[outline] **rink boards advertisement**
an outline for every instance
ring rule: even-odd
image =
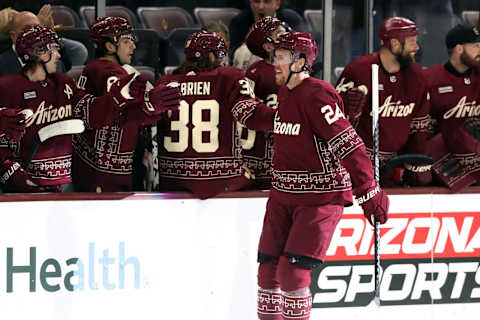
[[[70,201],[59,199],[47,201],[0,202],[0,319],[7,319],[145,319],[256,319],[256,253],[267,197],[227,198],[206,200],[188,199],[172,199],[167,195],[136,194],[121,200],[106,200]],[[390,220],[380,228],[381,238],[380,248],[382,273],[380,291],[381,307],[374,305],[373,229],[365,220],[358,206],[347,208],[334,234],[323,265],[312,272],[313,307],[310,319],[323,319],[327,317],[362,319],[387,316],[391,319],[450,319],[454,317],[469,317],[480,308],[480,212],[478,204],[479,194],[438,195],[433,194],[391,196]]]
[[[444,212],[433,215],[429,213],[402,213],[392,214],[387,224],[381,227],[381,241],[380,246],[382,275],[380,289],[381,302],[384,305],[428,304],[432,303],[461,303],[480,302],[480,272],[479,268],[480,244],[480,217],[474,212]],[[354,214],[344,216],[337,228],[328,251],[328,261],[320,268],[312,273],[312,292],[314,292],[314,307],[347,307],[368,305],[374,297],[374,268],[372,268],[373,242],[373,230],[364,220],[362,215]]]

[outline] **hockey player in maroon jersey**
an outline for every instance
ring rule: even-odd
[[[343,113],[343,101],[333,87],[327,82],[310,77],[309,72],[318,50],[317,43],[309,33],[290,32],[279,36],[274,43],[273,62],[277,84],[282,86],[278,94],[279,103],[274,122],[274,149],[272,186],[267,204],[258,252],[258,315],[259,319],[309,319],[312,299],[309,289],[311,270],[322,263],[335,228],[343,212],[344,206],[352,205],[352,191],[361,207],[367,220],[371,223],[374,216],[381,223],[386,223],[389,203],[388,197],[375,181],[371,162],[361,139]]]
[[[480,180],[480,143],[468,133],[468,128],[464,124],[467,120],[476,119],[480,116],[480,32],[476,27],[465,25],[457,25],[446,34],[446,45],[450,59],[445,64],[432,66],[425,71],[430,97],[432,118],[438,121],[440,133],[433,138],[429,144],[433,148],[434,158],[436,162],[433,166],[434,173],[443,183],[455,192]]]
[[[58,52],[59,38],[53,30],[40,26],[32,26],[26,28],[16,40],[16,50],[23,64],[22,72],[0,78],[0,105],[16,114],[20,111],[25,129],[19,136],[11,135],[0,137],[0,185],[4,192],[60,191],[63,185],[71,183],[72,144],[72,135],[55,135],[38,146],[37,151],[33,154],[38,132],[42,129],[65,120],[76,118],[83,120],[85,127],[99,128],[114,121],[129,103],[129,97],[121,93],[129,90],[130,76],[121,79],[113,83],[109,93],[97,98],[76,89],[74,82],[68,75],[56,72],[56,63],[60,56]],[[18,126],[12,129],[18,132]]]
[[[133,155],[142,126],[155,123],[162,117],[162,113],[156,114],[150,103],[143,98],[148,85],[146,81],[141,75],[132,83],[130,93],[139,101],[138,105],[127,108],[123,113],[121,118],[115,124],[97,129],[87,130],[74,138],[74,154],[73,173],[74,183],[76,191],[100,192],[130,191],[132,187],[132,171]],[[110,91],[111,85],[118,79],[128,75],[128,71],[122,66],[130,64],[135,48],[134,37],[132,28],[126,19],[119,17],[103,17],[96,20],[90,27],[90,36],[96,47],[96,59],[87,64],[77,82],[78,88],[94,95],[101,95]],[[155,99],[162,105],[170,108],[175,108],[179,106],[180,96],[178,88],[171,88],[164,86],[157,86],[149,91],[149,100]]]
[[[428,136],[429,115],[429,107],[426,86],[422,71],[422,67],[414,61],[414,55],[419,49],[417,42],[418,31],[415,23],[407,19],[399,17],[391,17],[384,20],[380,28],[379,34],[382,44],[380,51],[361,57],[350,63],[345,67],[336,85],[336,89],[344,101],[346,114],[365,143],[369,154],[372,155],[372,126],[371,103],[371,65],[376,64],[380,66],[379,77],[379,103],[380,165],[382,166],[392,157],[406,153],[425,153],[425,147]],[[403,179],[410,185],[424,185],[431,182],[430,165],[406,165]],[[394,169],[390,173],[381,177],[382,185],[387,186],[394,186]]]
[[[273,110],[256,100],[253,92],[242,70],[232,67],[221,67],[228,51],[222,38],[214,32],[202,31],[189,36],[185,45],[186,60],[170,75],[165,75],[159,79],[158,84],[179,83],[183,99],[179,111],[174,111],[163,128],[168,128],[159,142],[159,165],[160,185],[163,190],[188,190],[195,196],[201,198],[210,198],[222,192],[238,190],[251,184],[253,180],[250,171],[242,165],[240,140],[237,131],[237,121],[243,121],[245,117],[249,117],[248,124],[259,130],[272,129],[273,119]]]
[[[247,69],[246,76],[250,82],[256,96],[264,101],[267,106],[274,108],[277,106],[277,93],[280,87],[275,82],[275,72],[270,60],[270,51],[272,47],[271,41],[275,40],[279,34],[285,33],[289,27],[276,18],[266,17],[259,20],[251,26],[245,40],[248,49],[255,55],[262,58]],[[255,180],[253,188],[262,189],[269,189],[271,181],[271,162],[273,154],[273,132],[268,132],[256,131],[242,127],[242,135],[241,137],[243,158],[248,167],[255,171]]]

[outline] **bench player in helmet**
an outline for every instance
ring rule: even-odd
[[[152,124],[161,119],[162,113],[158,114],[147,100],[155,99],[168,108],[178,107],[180,95],[178,89],[161,86],[151,89],[151,85],[140,75],[132,83],[130,93],[138,100],[139,104],[128,108],[122,113],[122,117],[112,125],[93,130],[87,130],[74,138],[74,182],[76,190],[93,192],[104,191],[130,191],[132,187],[132,165],[134,152],[142,126]],[[127,67],[130,63],[135,49],[134,36],[132,28],[126,19],[119,17],[103,17],[97,19],[90,27],[90,36],[96,48],[96,59],[89,62],[85,67],[77,82],[77,87],[94,95],[100,95],[110,91],[112,83],[123,77],[128,76],[133,67]],[[148,90],[149,97],[143,95]]]
[[[259,319],[287,319],[292,315],[298,315],[298,319],[308,320],[313,299],[309,290],[311,269],[318,267],[323,261],[334,230],[343,212],[344,206],[352,205],[352,190],[369,222],[375,216],[381,224],[386,222],[389,201],[387,196],[374,180],[372,166],[363,143],[344,114],[342,100],[331,85],[324,81],[310,77],[309,73],[318,49],[317,43],[309,33],[290,32],[279,36],[274,43],[273,62],[277,84],[282,86],[278,93],[279,103],[274,122],[274,149],[272,186],[267,204],[258,251],[258,315]]]
[[[98,128],[111,123],[120,115],[123,108],[129,104],[128,96],[123,95],[122,92],[129,89],[129,79],[125,78],[112,84],[112,90],[107,94],[96,97],[76,89],[74,82],[67,74],[56,72],[56,63],[60,56],[58,52],[60,44],[57,34],[51,29],[40,26],[30,26],[25,28],[16,40],[16,49],[23,66],[20,73],[8,75],[0,78],[0,105],[4,108],[0,112],[11,111],[10,116],[19,121],[13,128],[13,134],[0,136],[0,186],[6,192],[59,191],[71,182],[72,144],[72,135],[56,135],[39,145],[38,149],[32,156],[32,151],[38,131],[48,125],[75,118],[82,119],[86,128]],[[24,132],[18,132],[23,124]],[[27,168],[22,168],[21,163]]]
[[[371,80],[371,65],[376,64],[380,66],[379,77],[379,154],[381,167],[394,156],[406,153],[425,153],[426,141],[428,137],[429,109],[426,86],[421,66],[414,61],[414,55],[419,49],[417,42],[418,31],[414,22],[403,17],[391,17],[384,20],[379,31],[382,47],[379,51],[359,58],[348,64],[343,71],[336,85],[336,89],[344,101],[346,114],[367,146],[367,150],[371,156],[373,142],[372,133],[371,98],[372,91]],[[411,185],[423,185],[432,181],[428,165],[406,166],[405,179]],[[384,186],[394,186],[394,169],[380,178]]]
[[[453,191],[456,192],[480,180],[480,142],[468,133],[468,123],[476,120],[477,126],[480,122],[480,33],[477,27],[459,24],[450,30],[446,35],[445,42],[450,59],[444,64],[432,66],[425,71],[431,102],[431,112],[432,118],[438,121],[440,133],[434,137],[429,142],[436,161],[433,166],[434,175]]]
[[[269,107],[276,108],[277,104],[277,93],[280,87],[275,82],[275,72],[270,60],[270,51],[272,47],[271,43],[278,35],[286,32],[289,28],[277,18],[266,17],[259,20],[252,25],[246,37],[245,42],[249,50],[255,55],[263,59],[256,62],[249,67],[246,72],[246,76],[250,82],[256,96],[262,100]],[[269,189],[271,180],[271,162],[273,154],[273,134],[270,132],[257,132],[244,127],[241,138],[243,151],[243,157],[248,167],[255,171],[255,179],[254,188],[261,189]]]
[[[253,92],[242,70],[232,67],[221,67],[228,55],[224,40],[217,33],[202,31],[189,36],[185,45],[186,60],[172,74],[161,77],[157,83],[164,84],[179,83],[183,100],[178,111],[174,111],[163,128],[168,128],[159,142],[159,166],[161,187],[168,190],[177,189],[190,191],[199,198],[209,198],[222,192],[238,190],[251,184],[254,176],[242,165],[240,140],[237,130],[237,121],[251,126],[255,129],[263,130],[272,129],[273,117],[273,110],[256,100]]]

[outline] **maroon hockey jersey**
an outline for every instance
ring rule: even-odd
[[[167,190],[182,188],[190,191],[200,198],[207,198],[228,190],[232,191],[248,185],[252,182],[244,178],[245,171],[242,167],[241,148],[237,125],[237,120],[247,117],[260,115],[253,115],[254,94],[242,70],[231,67],[222,67],[209,72],[205,72],[174,75],[165,75],[157,82],[164,84],[175,82],[180,83],[181,93],[183,98],[179,110],[173,112],[164,127],[165,131],[160,136],[158,151],[160,183],[162,189]],[[273,112],[272,110],[267,128],[271,128],[273,121]]]
[[[96,129],[88,129],[83,133],[74,137],[74,170],[73,174],[75,187],[80,191],[96,192],[99,186],[101,190],[110,192],[131,190],[132,182],[132,171],[133,155],[138,137],[140,125],[134,122],[128,122],[120,127],[116,124]],[[120,78],[127,75],[127,71],[118,64],[104,59],[96,59],[87,64],[77,82],[78,88],[99,97],[108,92],[112,84]]]
[[[269,132],[255,131],[247,128],[243,128],[241,137],[242,149],[242,155],[249,168],[255,172],[256,179],[254,184],[255,188],[264,189],[269,189],[270,187],[272,173],[271,169],[273,153],[273,133]],[[256,96],[264,101],[268,107],[276,108],[278,104],[277,94],[280,87],[275,83],[275,71],[273,65],[268,63],[264,60],[260,60],[249,67],[246,73],[246,77],[250,80]]]
[[[16,143],[11,141],[4,136],[0,138],[0,160],[11,159],[21,163],[27,159],[36,136],[39,129],[47,125],[63,120],[78,118],[84,120],[86,126],[97,127],[107,123],[104,116],[107,112],[104,107],[108,99],[101,98],[97,99],[77,89],[73,80],[68,76],[62,73],[55,73],[48,76],[46,80],[41,82],[33,82],[23,75],[19,74],[8,75],[0,78],[0,105],[7,107],[29,109],[33,110],[33,116],[28,119],[26,132],[20,141]],[[72,146],[72,135],[61,135],[49,139],[40,145],[27,170],[31,177],[33,182],[42,186],[48,186],[59,185],[71,182]]]
[[[354,87],[364,86],[368,89],[367,100],[356,128],[358,133],[364,141],[370,154],[372,149],[373,142],[372,133],[371,96],[372,92],[371,77],[371,64],[379,64],[379,127],[380,141],[379,148],[380,164],[383,165],[390,157],[406,152],[425,153],[425,143],[428,137],[429,115],[429,106],[426,85],[421,66],[417,62],[395,73],[388,73],[382,66],[378,51],[371,54],[361,57],[347,65],[340,76],[335,89],[341,96]],[[350,107],[345,105],[346,111]]]
[[[344,115],[343,110],[343,102],[332,86],[326,82],[311,77],[306,79],[299,85],[291,90],[286,87],[282,87],[279,92],[279,103],[274,122],[274,142],[273,175],[271,196],[276,198],[279,202],[297,205],[320,205],[329,204],[348,205],[352,203],[352,182],[354,188],[360,191],[371,186],[373,181],[373,172],[371,163],[365,151],[364,143]]]
[[[447,185],[456,191],[480,178],[480,155],[476,153],[479,142],[464,130],[463,124],[467,119],[480,116],[480,69],[471,69],[463,74],[458,73],[451,64],[432,66],[425,71],[431,102],[431,116],[438,121],[440,131],[447,150],[451,154],[434,152],[438,161],[434,164],[433,168]],[[445,169],[442,163],[450,159],[454,159],[462,164],[457,173],[446,180],[441,171]]]

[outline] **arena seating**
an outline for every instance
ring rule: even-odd
[[[201,30],[201,27],[190,27],[186,28],[176,28],[171,31],[168,36],[169,48],[169,52],[168,61],[169,65],[174,65],[178,64],[184,60],[185,56],[184,52],[185,42],[188,36],[193,33]]]
[[[82,28],[86,26],[79,16],[74,10],[69,7],[61,5],[53,5],[52,8],[53,19],[55,23],[63,28]]]
[[[462,11],[462,19],[465,20],[463,21],[472,25],[477,25],[478,27],[480,20],[480,11]]]
[[[198,7],[194,9],[194,13],[195,17],[200,25],[204,26],[208,24],[209,22],[214,21],[222,21],[227,27],[232,19],[232,18],[236,16],[241,11],[236,8],[216,8]]]
[[[140,27],[139,21],[135,13],[128,8],[123,6],[107,6],[105,9],[107,16],[119,16],[124,18],[128,20],[130,24],[134,27]],[[90,26],[95,20],[95,6],[81,6],[79,9],[80,16],[84,21],[87,26]]]
[[[170,32],[176,28],[184,28],[194,26],[194,21],[191,15],[185,10],[179,7],[137,7],[137,13],[141,22],[146,27],[154,30],[160,37],[167,37]]]

